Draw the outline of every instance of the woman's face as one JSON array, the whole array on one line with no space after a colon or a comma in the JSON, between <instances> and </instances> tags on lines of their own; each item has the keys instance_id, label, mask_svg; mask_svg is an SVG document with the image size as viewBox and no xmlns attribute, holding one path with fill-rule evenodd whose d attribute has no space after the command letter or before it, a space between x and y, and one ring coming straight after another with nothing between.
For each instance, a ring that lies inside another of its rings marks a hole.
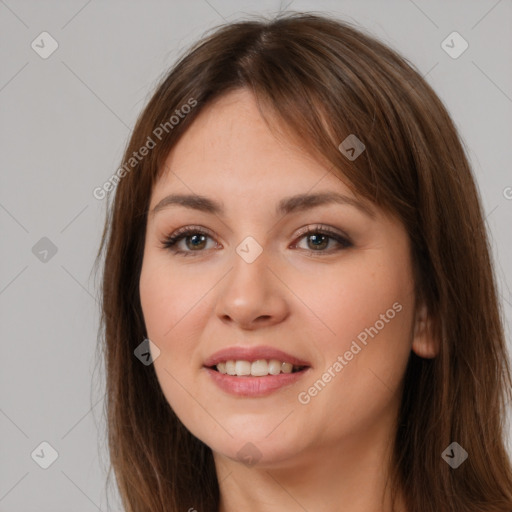
<instances>
[{"instance_id":1,"label":"woman's face","mask_svg":"<svg viewBox=\"0 0 512 512\"><path fill-rule=\"evenodd\" d=\"M306 461L316 453L334 453L335 449L356 450L390 434L400 398L400 386L411 349L429 358L432 354L415 330L413 283L409 241L402 225L376 208L364 206L334 173L291 143L276 140L262 119L252 95L245 90L231 93L204 110L167 157L165 173L155 186L151 197L140 286L140 294L148 338L160 349L153 366L166 399L186 427L213 450L215 455L254 464L284 464L301 457ZM167 248L165 240L186 226L192 230ZM339 194L339 200L326 200L326 194ZM174 202L169 195L188 196ZM293 366L305 369L287 374Z\"/></svg>"}]
</instances>

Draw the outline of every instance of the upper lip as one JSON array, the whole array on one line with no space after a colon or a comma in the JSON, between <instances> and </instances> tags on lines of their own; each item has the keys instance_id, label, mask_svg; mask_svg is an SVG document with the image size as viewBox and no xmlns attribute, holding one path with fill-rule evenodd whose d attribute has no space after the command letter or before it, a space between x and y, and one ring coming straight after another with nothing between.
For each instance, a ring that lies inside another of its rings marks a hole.
<instances>
[{"instance_id":1,"label":"upper lip","mask_svg":"<svg viewBox=\"0 0 512 512\"><path fill-rule=\"evenodd\" d=\"M219 350L207 358L204 363L204 366L209 367L217 365L218 363L230 360L243 360L251 362L264 359L267 360L275 359L283 362L287 362L297 366L311 366L308 362L300 359L290 354L270 346L244 347L234 346Z\"/></svg>"}]
</instances>

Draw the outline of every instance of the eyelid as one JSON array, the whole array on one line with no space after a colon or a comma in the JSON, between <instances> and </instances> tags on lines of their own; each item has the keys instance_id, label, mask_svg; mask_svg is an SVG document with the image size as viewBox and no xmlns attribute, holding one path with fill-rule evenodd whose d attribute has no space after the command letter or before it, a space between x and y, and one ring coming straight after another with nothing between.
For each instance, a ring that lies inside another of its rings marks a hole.
<instances>
[{"instance_id":1,"label":"eyelid","mask_svg":"<svg viewBox=\"0 0 512 512\"><path fill-rule=\"evenodd\" d=\"M350 237L344 232L335 228L325 225L321 224L317 223L319 224L311 225L311 224L299 229L296 234L294 238L300 238L309 233L315 233L317 232L324 233L330 236L336 235L347 240L347 242L351 242Z\"/></svg>"},{"instance_id":2,"label":"eyelid","mask_svg":"<svg viewBox=\"0 0 512 512\"><path fill-rule=\"evenodd\" d=\"M207 228L199 225L186 225L176 230L172 233L166 238L172 238L170 237L176 238L180 235L192 231L195 233L197 232L206 234L212 237L212 238L216 236L212 231Z\"/></svg>"}]
</instances>

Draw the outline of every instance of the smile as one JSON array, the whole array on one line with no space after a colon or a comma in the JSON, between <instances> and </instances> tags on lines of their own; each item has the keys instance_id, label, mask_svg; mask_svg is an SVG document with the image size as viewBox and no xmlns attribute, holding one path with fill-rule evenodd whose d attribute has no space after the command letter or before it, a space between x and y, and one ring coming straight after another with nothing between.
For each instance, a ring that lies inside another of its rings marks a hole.
<instances>
[{"instance_id":1,"label":"smile","mask_svg":"<svg viewBox=\"0 0 512 512\"><path fill-rule=\"evenodd\" d=\"M261 397L266 396L282 388L292 385L313 369L311 363L295 355L282 351L270 345L264 346L231 346L218 351L205 359L203 363L203 369L207 374L214 385L222 391L238 397Z\"/></svg>"}]
</instances>

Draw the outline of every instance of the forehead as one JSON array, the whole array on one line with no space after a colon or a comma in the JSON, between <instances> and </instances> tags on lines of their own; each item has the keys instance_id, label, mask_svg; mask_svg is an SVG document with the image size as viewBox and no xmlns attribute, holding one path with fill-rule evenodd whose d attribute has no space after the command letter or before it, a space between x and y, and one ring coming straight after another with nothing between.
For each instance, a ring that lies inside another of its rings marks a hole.
<instances>
[{"instance_id":1,"label":"forehead","mask_svg":"<svg viewBox=\"0 0 512 512\"><path fill-rule=\"evenodd\" d=\"M156 185L154 196L158 196L160 191L174 191L186 193L219 194L233 197L238 196L265 198L307 193L318 189L334 191L355 197L338 171L333 171L331 166L316 159L306 150L305 145L294 136L279 122L273 123L270 128L261 114L255 97L248 90L239 90L223 96L204 108L166 158L161 177ZM154 197L153 204L158 199Z\"/></svg>"}]
</instances>

